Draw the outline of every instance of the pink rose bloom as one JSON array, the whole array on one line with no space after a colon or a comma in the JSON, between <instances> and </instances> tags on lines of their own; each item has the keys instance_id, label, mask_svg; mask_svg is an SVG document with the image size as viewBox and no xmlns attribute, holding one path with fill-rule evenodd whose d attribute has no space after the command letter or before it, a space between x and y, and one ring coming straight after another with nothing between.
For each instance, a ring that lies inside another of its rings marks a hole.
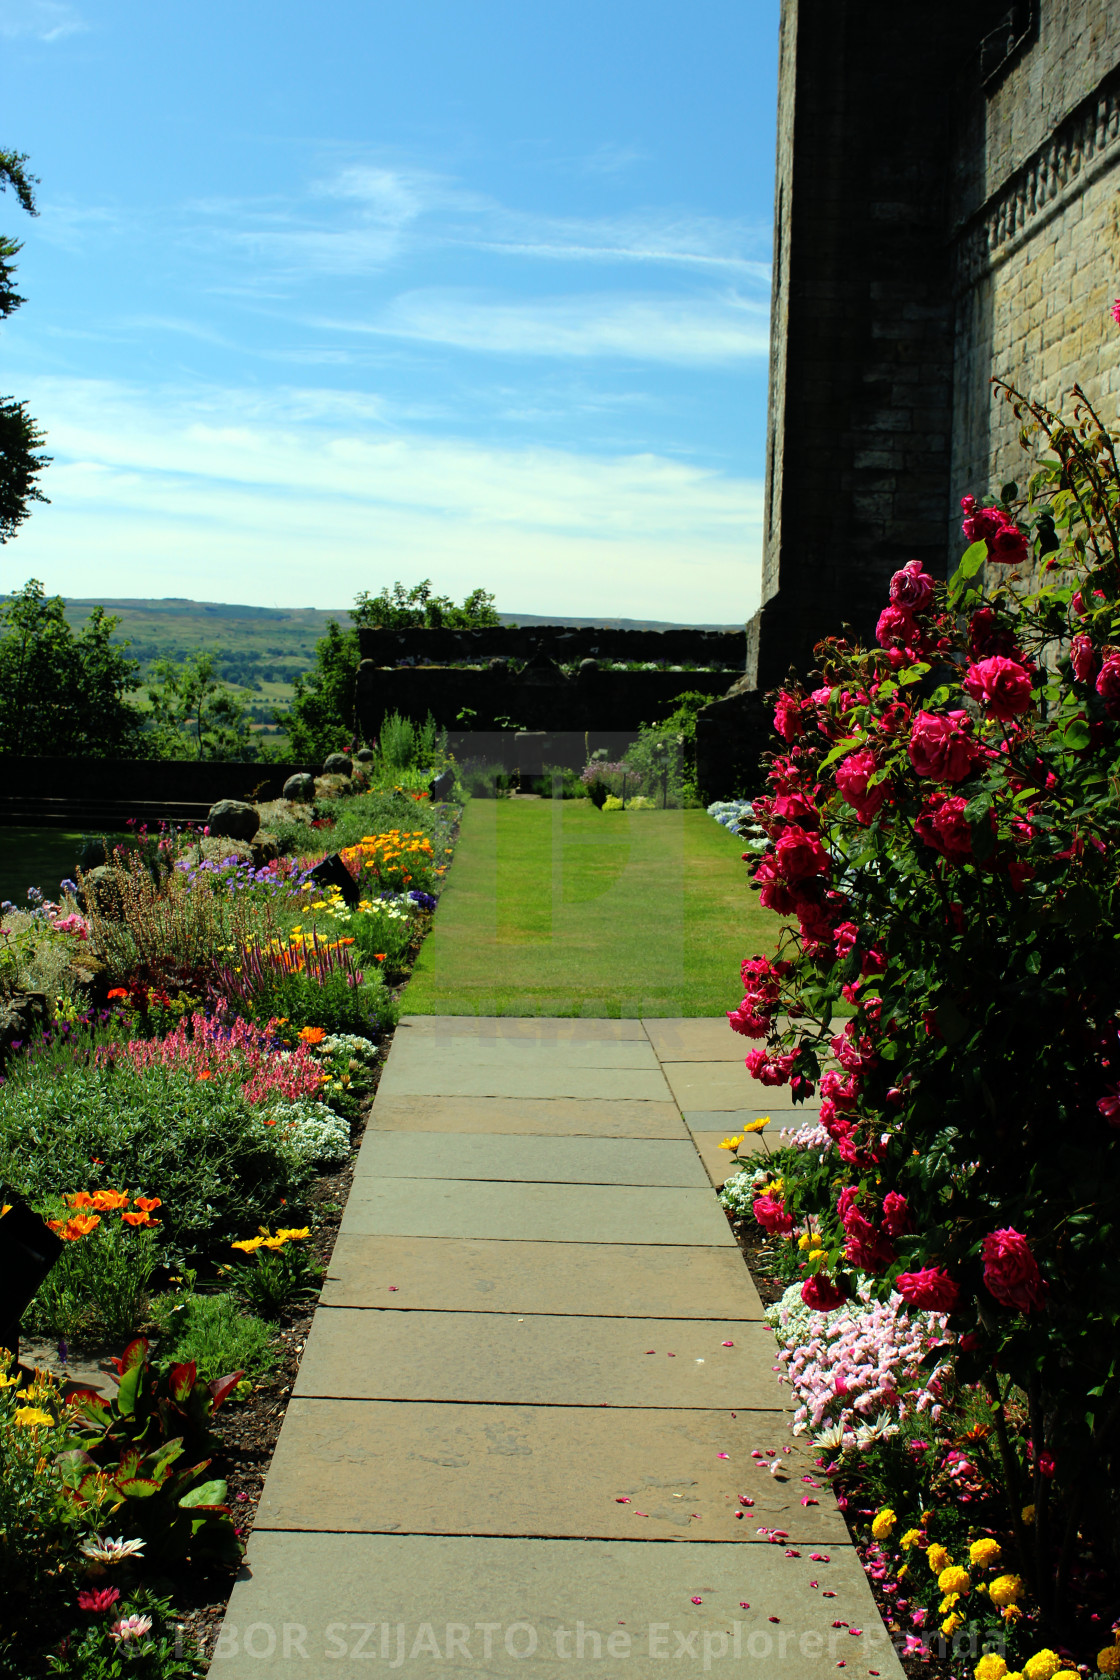
<instances>
[{"instance_id":1,"label":"pink rose bloom","mask_svg":"<svg viewBox=\"0 0 1120 1680\"><path fill-rule=\"evenodd\" d=\"M1012 522L1001 523L997 530L988 537L988 557L993 562L1006 565L1020 565L1026 563L1028 556L1028 545L1026 536Z\"/></svg>"},{"instance_id":2,"label":"pink rose bloom","mask_svg":"<svg viewBox=\"0 0 1120 1680\"><path fill-rule=\"evenodd\" d=\"M794 1228L794 1221L781 1200L772 1196L756 1198L753 1203L753 1212L757 1222L770 1234L787 1234Z\"/></svg>"},{"instance_id":3,"label":"pink rose bloom","mask_svg":"<svg viewBox=\"0 0 1120 1680\"><path fill-rule=\"evenodd\" d=\"M964 690L992 716L1003 721L1009 720L1028 710L1031 703L1032 687L1030 673L1014 660L996 655L983 660L970 666L963 683Z\"/></svg>"},{"instance_id":4,"label":"pink rose bloom","mask_svg":"<svg viewBox=\"0 0 1120 1680\"><path fill-rule=\"evenodd\" d=\"M838 766L835 775L837 787L845 801L855 810L861 824L867 825L882 806L887 795L889 785L884 781L869 787L869 780L878 768L874 754L870 749L863 748L846 756Z\"/></svg>"},{"instance_id":5,"label":"pink rose bloom","mask_svg":"<svg viewBox=\"0 0 1120 1680\"><path fill-rule=\"evenodd\" d=\"M818 838L792 825L780 835L775 846L775 860L778 871L787 882L796 882L820 875L827 875L830 870L830 861Z\"/></svg>"},{"instance_id":6,"label":"pink rose bloom","mask_svg":"<svg viewBox=\"0 0 1120 1680\"><path fill-rule=\"evenodd\" d=\"M1004 522L1004 515L998 507L990 507L978 510L975 496L967 495L961 499L961 506L964 517L962 524L963 535L969 544L982 540L986 541L999 530Z\"/></svg>"},{"instance_id":7,"label":"pink rose bloom","mask_svg":"<svg viewBox=\"0 0 1120 1680\"><path fill-rule=\"evenodd\" d=\"M1120 1086L1114 1086L1096 1105L1100 1113L1112 1127L1120 1129Z\"/></svg>"},{"instance_id":8,"label":"pink rose bloom","mask_svg":"<svg viewBox=\"0 0 1120 1680\"><path fill-rule=\"evenodd\" d=\"M750 999L745 999L736 1011L727 1011L727 1017L732 1030L741 1035L751 1038L764 1038L769 1033L772 1017L768 1014L755 1013Z\"/></svg>"},{"instance_id":9,"label":"pink rose bloom","mask_svg":"<svg viewBox=\"0 0 1120 1680\"><path fill-rule=\"evenodd\" d=\"M916 832L925 843L952 860L962 861L972 856L972 832L965 815L966 802L960 795L932 801L914 824Z\"/></svg>"},{"instance_id":10,"label":"pink rose bloom","mask_svg":"<svg viewBox=\"0 0 1120 1680\"><path fill-rule=\"evenodd\" d=\"M1105 702L1110 715L1115 715L1120 702L1120 654L1114 652L1108 654L1104 659L1095 684L1096 691Z\"/></svg>"},{"instance_id":11,"label":"pink rose bloom","mask_svg":"<svg viewBox=\"0 0 1120 1680\"><path fill-rule=\"evenodd\" d=\"M1092 675L1096 665L1096 658L1092 640L1087 634L1081 633L1072 638L1070 657L1076 679L1081 682L1088 682Z\"/></svg>"},{"instance_id":12,"label":"pink rose bloom","mask_svg":"<svg viewBox=\"0 0 1120 1680\"><path fill-rule=\"evenodd\" d=\"M911 614L902 608L892 605L883 610L877 622L876 637L879 646L886 649L908 647L919 639L919 630Z\"/></svg>"},{"instance_id":13,"label":"pink rose bloom","mask_svg":"<svg viewBox=\"0 0 1120 1680\"><path fill-rule=\"evenodd\" d=\"M977 757L976 746L960 726L967 714L958 711L943 717L923 710L918 713L913 724L908 750L912 766L919 776L956 783L964 779L974 767Z\"/></svg>"},{"instance_id":14,"label":"pink rose bloom","mask_svg":"<svg viewBox=\"0 0 1120 1680\"><path fill-rule=\"evenodd\" d=\"M930 1267L918 1271L901 1274L895 1281L895 1289L909 1305L918 1309L946 1313L954 1311L959 1298L959 1287L943 1269Z\"/></svg>"},{"instance_id":15,"label":"pink rose bloom","mask_svg":"<svg viewBox=\"0 0 1120 1680\"><path fill-rule=\"evenodd\" d=\"M783 692L779 697L774 715L774 727L781 738L788 743L792 743L804 733L804 726L799 703L796 698Z\"/></svg>"},{"instance_id":16,"label":"pink rose bloom","mask_svg":"<svg viewBox=\"0 0 1120 1680\"><path fill-rule=\"evenodd\" d=\"M907 563L904 568L894 574L890 582L889 591L891 605L912 613L925 611L933 601L934 579L925 572L920 561L915 559Z\"/></svg>"},{"instance_id":17,"label":"pink rose bloom","mask_svg":"<svg viewBox=\"0 0 1120 1680\"><path fill-rule=\"evenodd\" d=\"M770 857L765 857L758 862L752 878L759 888L761 907L772 910L781 915L788 915L794 910L795 900L787 884L779 874L774 859Z\"/></svg>"},{"instance_id":18,"label":"pink rose bloom","mask_svg":"<svg viewBox=\"0 0 1120 1680\"><path fill-rule=\"evenodd\" d=\"M1120 298L1114 302L1110 312L1115 322L1120 325Z\"/></svg>"},{"instance_id":19,"label":"pink rose bloom","mask_svg":"<svg viewBox=\"0 0 1120 1680\"><path fill-rule=\"evenodd\" d=\"M796 1051L783 1056L772 1057L760 1050L754 1050L745 1057L745 1065L750 1075L765 1086L781 1086L789 1082L793 1066L796 1060Z\"/></svg>"},{"instance_id":20,"label":"pink rose bloom","mask_svg":"<svg viewBox=\"0 0 1120 1680\"><path fill-rule=\"evenodd\" d=\"M844 1079L835 1069L829 1069L823 1076L821 1082L821 1094L841 1109L853 1108L858 1100L858 1080L855 1073L851 1073Z\"/></svg>"},{"instance_id":21,"label":"pink rose bloom","mask_svg":"<svg viewBox=\"0 0 1120 1680\"><path fill-rule=\"evenodd\" d=\"M1009 1228L997 1230L984 1238L982 1246L984 1265L983 1281L990 1294L1000 1303L1025 1313L1045 1307L1048 1287L1043 1279L1025 1236Z\"/></svg>"},{"instance_id":22,"label":"pink rose bloom","mask_svg":"<svg viewBox=\"0 0 1120 1680\"><path fill-rule=\"evenodd\" d=\"M844 1291L826 1274L818 1273L806 1279L802 1286L801 1297L805 1305L816 1311L827 1312L834 1310L844 1304L848 1298Z\"/></svg>"},{"instance_id":23,"label":"pink rose bloom","mask_svg":"<svg viewBox=\"0 0 1120 1680\"><path fill-rule=\"evenodd\" d=\"M804 793L795 792L791 794L781 794L772 801L771 810L773 816L788 823L797 824L810 829L819 828L819 814L814 804Z\"/></svg>"}]
</instances>

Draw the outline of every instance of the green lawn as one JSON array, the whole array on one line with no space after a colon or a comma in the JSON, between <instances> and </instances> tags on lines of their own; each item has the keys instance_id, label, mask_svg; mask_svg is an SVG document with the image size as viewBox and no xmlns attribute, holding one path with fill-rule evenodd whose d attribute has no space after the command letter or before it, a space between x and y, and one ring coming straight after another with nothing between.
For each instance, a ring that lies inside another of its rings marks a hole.
<instances>
[{"instance_id":1,"label":"green lawn","mask_svg":"<svg viewBox=\"0 0 1120 1680\"><path fill-rule=\"evenodd\" d=\"M654 1016L714 1016L736 1005L741 997L738 970L744 956L774 949L779 918L759 909L741 859L741 843L700 810L599 813L586 801L472 800L466 808L460 839L434 924L403 998L405 1012L419 1014Z\"/></svg>"}]
</instances>

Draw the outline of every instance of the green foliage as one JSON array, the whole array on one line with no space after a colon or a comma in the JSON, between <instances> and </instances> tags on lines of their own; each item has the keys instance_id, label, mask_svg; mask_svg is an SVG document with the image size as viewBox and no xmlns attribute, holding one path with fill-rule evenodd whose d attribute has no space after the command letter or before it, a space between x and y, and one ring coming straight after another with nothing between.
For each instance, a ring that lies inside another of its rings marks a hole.
<instances>
[{"instance_id":1,"label":"green foliage","mask_svg":"<svg viewBox=\"0 0 1120 1680\"><path fill-rule=\"evenodd\" d=\"M237 1088L224 1081L197 1082L190 1072L160 1066L137 1069L124 1059L99 1065L63 1047L12 1063L0 1094L0 1177L38 1206L50 1205L59 1192L118 1185L161 1198L164 1240L172 1257L205 1255L233 1240L247 1219L262 1220L297 1193L296 1169Z\"/></svg>"},{"instance_id":2,"label":"green foliage","mask_svg":"<svg viewBox=\"0 0 1120 1680\"><path fill-rule=\"evenodd\" d=\"M166 658L152 661L145 682L150 710L147 714L145 744L153 757L249 761L258 755L245 702L218 677L219 652L193 651L176 662Z\"/></svg>"},{"instance_id":3,"label":"green foliage","mask_svg":"<svg viewBox=\"0 0 1120 1680\"><path fill-rule=\"evenodd\" d=\"M212 1426L215 1415L245 1373L240 1368L205 1381L190 1360L155 1368L151 1362L149 1342L143 1337L133 1339L115 1363L120 1377L116 1395L110 1399L94 1390L82 1390L71 1397L72 1444L95 1456L117 1453L127 1447L143 1448L147 1453L170 1442L180 1443L186 1453L213 1451L221 1443Z\"/></svg>"},{"instance_id":4,"label":"green foliage","mask_svg":"<svg viewBox=\"0 0 1120 1680\"><path fill-rule=\"evenodd\" d=\"M63 1483L54 1461L66 1443L67 1429L57 1421L63 1414L62 1393L51 1383L30 1393L7 1386L0 1390L0 1674L9 1636L16 1643L25 1622L33 1626L40 1618L56 1626L67 1589L61 1571L73 1554L78 1532L73 1511L63 1496ZM16 1422L17 1414L30 1405L43 1412L50 1422ZM0 1358L0 1375L7 1377L8 1358Z\"/></svg>"},{"instance_id":5,"label":"green foliage","mask_svg":"<svg viewBox=\"0 0 1120 1680\"><path fill-rule=\"evenodd\" d=\"M447 759L447 731L439 729L430 711L424 722L418 724L396 712L388 713L382 723L378 744L378 768L386 773L414 767L434 771Z\"/></svg>"},{"instance_id":6,"label":"green foliage","mask_svg":"<svg viewBox=\"0 0 1120 1680\"><path fill-rule=\"evenodd\" d=\"M158 1232L150 1228L133 1228L116 1217L102 1215L100 1225L86 1236L65 1244L62 1254L38 1290L28 1317L28 1327L68 1341L83 1336L101 1335L117 1344L139 1331L147 1315L149 1282L158 1262Z\"/></svg>"},{"instance_id":7,"label":"green foliage","mask_svg":"<svg viewBox=\"0 0 1120 1680\"><path fill-rule=\"evenodd\" d=\"M38 477L49 462L49 457L36 452L45 438L22 402L10 397L0 398L0 545L12 537L31 511L30 503L47 501L37 485ZM32 216L36 215L33 190L38 181L26 171L27 155L0 149L0 192L11 186L21 207ZM14 289L14 260L22 244L8 236L0 236L0 319L6 319L25 301Z\"/></svg>"},{"instance_id":8,"label":"green foliage","mask_svg":"<svg viewBox=\"0 0 1120 1680\"><path fill-rule=\"evenodd\" d=\"M357 668L359 656L357 630L343 630L336 620L328 622L327 635L316 644L314 669L295 681L295 697L288 711L276 713L276 723L287 731L292 757L296 760L321 761L332 752L348 746L355 734L354 702Z\"/></svg>"},{"instance_id":9,"label":"green foliage","mask_svg":"<svg viewBox=\"0 0 1120 1680\"><path fill-rule=\"evenodd\" d=\"M242 951L236 971L224 968L218 981L232 1005L244 1016L263 1025L278 1017L293 1027L320 1026L333 1033L377 1034L394 1026L400 1009L377 969L357 971L363 974L362 984L354 984L352 964L326 972L288 971L280 962Z\"/></svg>"},{"instance_id":10,"label":"green foliage","mask_svg":"<svg viewBox=\"0 0 1120 1680\"><path fill-rule=\"evenodd\" d=\"M0 604L0 756L140 756L141 717L127 698L136 687L135 662L109 641L116 622L98 608L77 636L65 620L62 597L45 598L42 584L34 579Z\"/></svg>"},{"instance_id":11,"label":"green foliage","mask_svg":"<svg viewBox=\"0 0 1120 1680\"><path fill-rule=\"evenodd\" d=\"M251 1380L266 1375L275 1368L279 1358L269 1325L246 1310L234 1294L188 1293L171 1303L166 1315L170 1330L160 1345L160 1364L194 1362L201 1381L208 1382L238 1368Z\"/></svg>"},{"instance_id":12,"label":"green foliage","mask_svg":"<svg viewBox=\"0 0 1120 1680\"><path fill-rule=\"evenodd\" d=\"M501 621L494 607L495 597L481 589L472 591L458 608L449 597L432 594L430 580L426 579L408 590L398 581L390 589L384 586L376 597L363 590L356 597L350 616L356 626L388 629L433 628L472 629L498 626Z\"/></svg>"},{"instance_id":13,"label":"green foliage","mask_svg":"<svg viewBox=\"0 0 1120 1680\"><path fill-rule=\"evenodd\" d=\"M303 1239L281 1229L274 1238L265 1232L248 1242L255 1245L246 1253L246 1245L242 1245L240 1262L234 1266L230 1275L233 1292L253 1311L270 1320L276 1320L294 1306L305 1304L317 1298L322 1272L303 1245Z\"/></svg>"},{"instance_id":14,"label":"green foliage","mask_svg":"<svg viewBox=\"0 0 1120 1680\"><path fill-rule=\"evenodd\" d=\"M83 1624L72 1628L47 1657L47 1671L61 1680L202 1680L208 1664L193 1651L193 1640L183 1640L170 1602L142 1589L122 1598L109 1614L88 1614ZM109 1636L116 1619L133 1615L151 1620L149 1632L123 1645ZM10 1671L11 1680L25 1680L26 1667ZM9 1680L9 1672L0 1666L0 1677Z\"/></svg>"},{"instance_id":15,"label":"green foliage","mask_svg":"<svg viewBox=\"0 0 1120 1680\"><path fill-rule=\"evenodd\" d=\"M687 691L676 697L673 711L659 724L643 724L638 739L627 751L625 761L640 779L642 796L653 798L659 807L697 803L695 743L697 713L712 697L697 691Z\"/></svg>"}]
</instances>

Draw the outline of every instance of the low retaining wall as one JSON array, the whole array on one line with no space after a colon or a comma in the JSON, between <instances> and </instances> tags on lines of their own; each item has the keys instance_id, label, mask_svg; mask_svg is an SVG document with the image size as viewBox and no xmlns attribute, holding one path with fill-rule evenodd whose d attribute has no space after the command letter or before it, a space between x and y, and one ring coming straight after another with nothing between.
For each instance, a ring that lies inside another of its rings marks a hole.
<instances>
[{"instance_id":1,"label":"low retaining wall","mask_svg":"<svg viewBox=\"0 0 1120 1680\"><path fill-rule=\"evenodd\" d=\"M662 661L671 664L689 663L740 672L746 667L746 631L709 631L685 628L659 631L551 626L525 626L474 630L428 629L392 630L363 628L359 630L360 657L381 666L405 662L442 664L499 657L524 660L538 655L563 664L589 657L607 660Z\"/></svg>"},{"instance_id":2,"label":"low retaining wall","mask_svg":"<svg viewBox=\"0 0 1120 1680\"><path fill-rule=\"evenodd\" d=\"M210 806L222 798L269 800L280 796L286 778L299 771L319 772L319 765L221 761L117 760L30 757L0 760L8 772L5 779L8 790L0 795L0 825L63 827L77 831L121 829L129 820L141 823L204 821Z\"/></svg>"}]
</instances>

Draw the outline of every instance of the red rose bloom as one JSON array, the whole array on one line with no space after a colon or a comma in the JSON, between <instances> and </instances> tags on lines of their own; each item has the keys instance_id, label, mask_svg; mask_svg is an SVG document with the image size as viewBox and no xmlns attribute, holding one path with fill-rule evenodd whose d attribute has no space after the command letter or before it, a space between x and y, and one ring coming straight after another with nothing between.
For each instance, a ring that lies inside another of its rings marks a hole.
<instances>
[{"instance_id":1,"label":"red rose bloom","mask_svg":"<svg viewBox=\"0 0 1120 1680\"><path fill-rule=\"evenodd\" d=\"M774 727L782 739L788 743L792 743L804 733L804 726L798 699L783 692L779 698L774 715Z\"/></svg>"},{"instance_id":2,"label":"red rose bloom","mask_svg":"<svg viewBox=\"0 0 1120 1680\"><path fill-rule=\"evenodd\" d=\"M753 1203L753 1212L757 1222L770 1234L787 1234L794 1228L794 1221L781 1200L772 1196L756 1198Z\"/></svg>"},{"instance_id":3,"label":"red rose bloom","mask_svg":"<svg viewBox=\"0 0 1120 1680\"><path fill-rule=\"evenodd\" d=\"M760 1014L755 1012L750 999L745 999L736 1011L727 1011L727 1018L733 1031L748 1038L765 1038L770 1031L772 1016L767 1013Z\"/></svg>"},{"instance_id":4,"label":"red rose bloom","mask_svg":"<svg viewBox=\"0 0 1120 1680\"><path fill-rule=\"evenodd\" d=\"M787 916L794 910L795 900L788 886L778 873L774 858L765 857L757 863L753 878L760 890L759 894L762 907Z\"/></svg>"},{"instance_id":5,"label":"red rose bloom","mask_svg":"<svg viewBox=\"0 0 1120 1680\"><path fill-rule=\"evenodd\" d=\"M845 800L856 812L861 824L867 826L883 804L889 788L885 781L869 787L869 780L878 768L874 754L867 747L846 755L835 772L836 786Z\"/></svg>"},{"instance_id":6,"label":"red rose bloom","mask_svg":"<svg viewBox=\"0 0 1120 1680\"><path fill-rule=\"evenodd\" d=\"M1076 679L1080 682L1088 682L1092 675L1096 665L1096 656L1092 641L1088 635L1081 633L1072 638L1070 657Z\"/></svg>"},{"instance_id":7,"label":"red rose bloom","mask_svg":"<svg viewBox=\"0 0 1120 1680\"><path fill-rule=\"evenodd\" d=\"M960 1294L959 1287L943 1269L931 1267L913 1272L901 1274L895 1281L895 1289L909 1305L918 1309L946 1313L955 1310Z\"/></svg>"},{"instance_id":8,"label":"red rose bloom","mask_svg":"<svg viewBox=\"0 0 1120 1680\"><path fill-rule=\"evenodd\" d=\"M775 846L775 860L778 871L786 881L792 883L829 873L830 865L828 856L817 837L791 825L779 837Z\"/></svg>"},{"instance_id":9,"label":"red rose bloom","mask_svg":"<svg viewBox=\"0 0 1120 1680\"><path fill-rule=\"evenodd\" d=\"M1120 708L1120 653L1110 652L1104 659L1095 684L1096 691L1105 702L1106 708L1111 716L1116 716Z\"/></svg>"},{"instance_id":10,"label":"red rose bloom","mask_svg":"<svg viewBox=\"0 0 1120 1680\"><path fill-rule=\"evenodd\" d=\"M1032 687L1030 673L1015 661L997 655L970 666L963 683L964 690L993 717L1007 721L1027 711L1031 703Z\"/></svg>"},{"instance_id":11,"label":"red rose bloom","mask_svg":"<svg viewBox=\"0 0 1120 1680\"><path fill-rule=\"evenodd\" d=\"M906 1199L899 1192L887 1192L883 1202L883 1226L889 1236L896 1237L904 1234L911 1228L911 1217Z\"/></svg>"},{"instance_id":12,"label":"red rose bloom","mask_svg":"<svg viewBox=\"0 0 1120 1680\"><path fill-rule=\"evenodd\" d=\"M969 544L982 540L986 541L1000 529L1005 517L998 507L989 507L977 511L976 497L967 495L961 499L961 507L965 517L962 522L962 533Z\"/></svg>"},{"instance_id":13,"label":"red rose bloom","mask_svg":"<svg viewBox=\"0 0 1120 1680\"><path fill-rule=\"evenodd\" d=\"M895 648L906 648L919 639L920 632L911 614L900 607L888 606L881 614L877 622L876 637L879 646L886 649Z\"/></svg>"},{"instance_id":14,"label":"red rose bloom","mask_svg":"<svg viewBox=\"0 0 1120 1680\"><path fill-rule=\"evenodd\" d=\"M989 1234L983 1241L982 1252L984 1263L983 1281L990 1294L1000 1303L1025 1313L1045 1307L1048 1287L1043 1279L1025 1236L1008 1227Z\"/></svg>"},{"instance_id":15,"label":"red rose bloom","mask_svg":"<svg viewBox=\"0 0 1120 1680\"><path fill-rule=\"evenodd\" d=\"M1013 631L1001 625L994 611L989 607L981 607L974 612L970 621L969 639L970 651L975 659L993 655L1016 657L1017 645Z\"/></svg>"},{"instance_id":16,"label":"red rose bloom","mask_svg":"<svg viewBox=\"0 0 1120 1680\"><path fill-rule=\"evenodd\" d=\"M891 605L912 613L926 611L933 600L934 579L925 572L920 561L912 560L903 568L894 574L890 582L889 591Z\"/></svg>"},{"instance_id":17,"label":"red rose bloom","mask_svg":"<svg viewBox=\"0 0 1120 1680\"><path fill-rule=\"evenodd\" d=\"M844 1291L825 1273L818 1273L806 1279L802 1286L801 1296L803 1303L815 1311L826 1312L834 1310L844 1304L848 1298Z\"/></svg>"},{"instance_id":18,"label":"red rose bloom","mask_svg":"<svg viewBox=\"0 0 1120 1680\"><path fill-rule=\"evenodd\" d=\"M999 564L1018 565L1026 563L1028 556L1028 545L1026 536L1013 523L1005 522L987 538L989 560Z\"/></svg>"},{"instance_id":19,"label":"red rose bloom","mask_svg":"<svg viewBox=\"0 0 1120 1680\"><path fill-rule=\"evenodd\" d=\"M973 769L978 755L976 746L960 726L966 715L959 711L944 717L921 710L914 721L908 746L908 751L912 766L919 776L956 783L964 779Z\"/></svg>"},{"instance_id":20,"label":"red rose bloom","mask_svg":"<svg viewBox=\"0 0 1120 1680\"><path fill-rule=\"evenodd\" d=\"M943 797L935 796L915 823L915 831L925 843L952 860L962 861L972 856L972 832L965 815L966 801L960 796Z\"/></svg>"}]
</instances>

